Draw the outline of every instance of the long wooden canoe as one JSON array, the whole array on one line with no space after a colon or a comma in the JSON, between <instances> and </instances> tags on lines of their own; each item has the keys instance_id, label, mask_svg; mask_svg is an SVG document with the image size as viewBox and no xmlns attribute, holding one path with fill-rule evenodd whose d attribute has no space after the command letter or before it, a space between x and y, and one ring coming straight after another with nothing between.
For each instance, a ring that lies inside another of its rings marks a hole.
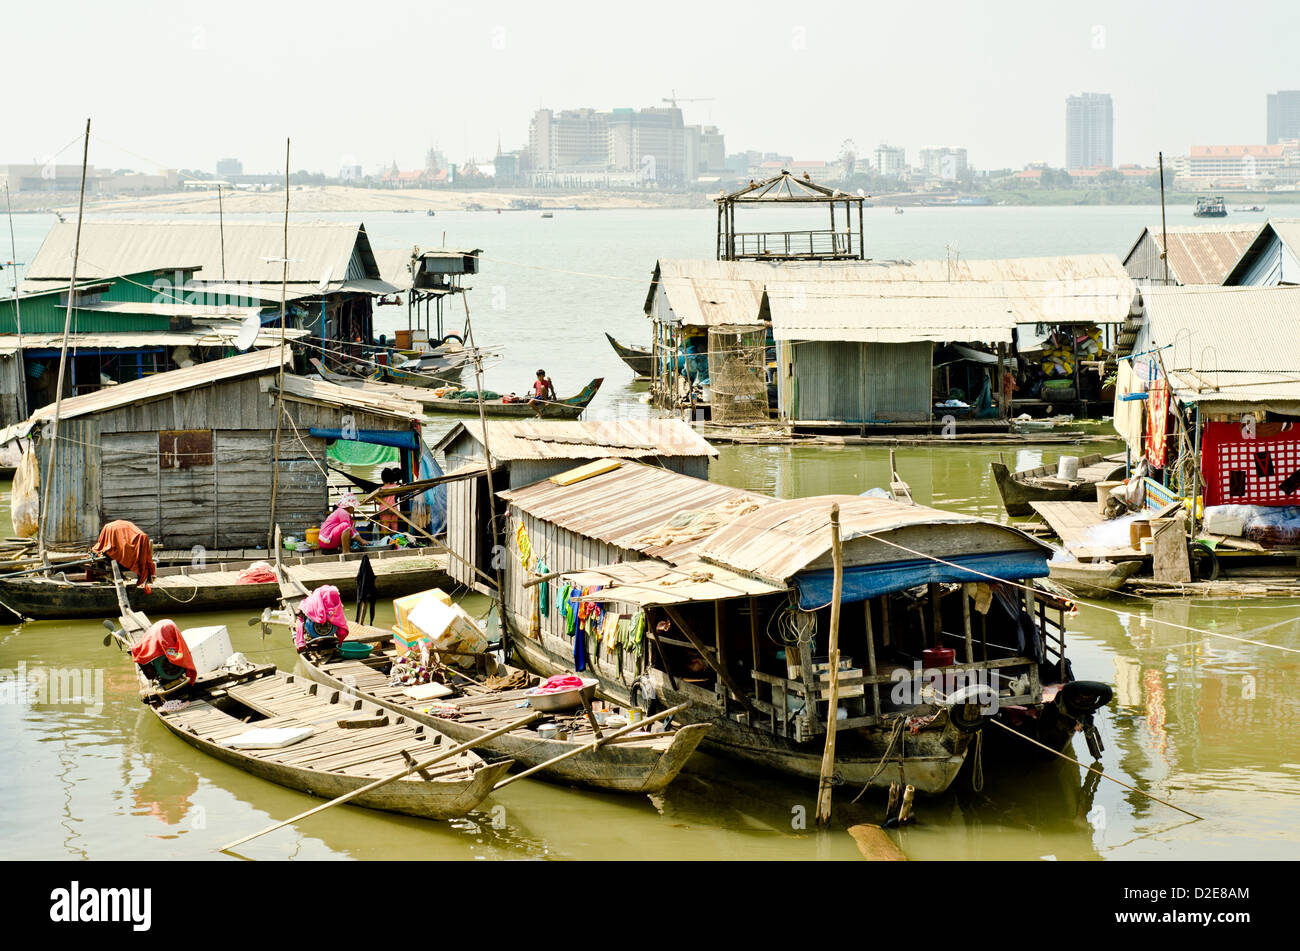
<instances>
[{"instance_id":1,"label":"long wooden canoe","mask_svg":"<svg viewBox=\"0 0 1300 951\"><path fill-rule=\"evenodd\" d=\"M455 706L461 712L459 718L447 719L427 713L429 702L420 703L405 694L406 687L390 685L387 671L397 654L391 649L365 661L336 658L324 660L302 657L307 676L323 685L352 692L366 703L377 705L443 734L458 743L472 742L520 717L520 704L528 699L528 687L493 692L460 678L452 684L456 694L436 702ZM661 791L675 779L710 728L700 722L658 734L629 735L598 748L577 754L539 772L537 776L554 782L616 792L653 793ZM593 741L597 737L580 709L571 716L557 715L567 730L567 739L542 739L537 732L538 723L492 739L474 749L509 758L521 769L538 765Z\"/></svg>"},{"instance_id":2,"label":"long wooden canoe","mask_svg":"<svg viewBox=\"0 0 1300 951\"><path fill-rule=\"evenodd\" d=\"M237 584L239 570L183 569L161 569L150 594L135 586L129 589L130 604L135 610L169 614L209 611L229 608L273 606L280 600L279 583ZM0 603L26 618L38 620L111 617L119 612L114 584L106 581L84 581L84 575L56 571L51 578L40 575L0 579ZM445 557L424 549L412 552L373 553L371 559L379 595L388 599L450 583ZM324 558L293 567L294 573L310 590L328 583L337 587L345 600L356 593L357 559Z\"/></svg>"},{"instance_id":3,"label":"long wooden canoe","mask_svg":"<svg viewBox=\"0 0 1300 951\"><path fill-rule=\"evenodd\" d=\"M606 331L605 335L611 346L622 360L631 368L637 378L651 378L653 371L652 354L649 348L623 345Z\"/></svg>"},{"instance_id":4,"label":"long wooden canoe","mask_svg":"<svg viewBox=\"0 0 1300 951\"><path fill-rule=\"evenodd\" d=\"M603 382L603 378L598 378L589 382L578 395L564 399L544 402L541 406L541 418L558 419L577 419L592 400ZM525 399L518 402L506 403L499 399L482 401L482 411L485 416L512 418L536 418L538 414L532 405ZM478 415L480 403L474 400L426 399L421 401L427 411Z\"/></svg>"},{"instance_id":5,"label":"long wooden canoe","mask_svg":"<svg viewBox=\"0 0 1300 951\"><path fill-rule=\"evenodd\" d=\"M1003 462L991 462L990 469L1008 515L1020 517L1034 514L1029 503L1037 501L1087 501L1096 499L1096 483L1124 474L1124 455L1091 454L1080 458L1078 478L1074 480L1063 480L1057 477L1057 464L1045 465L1012 473Z\"/></svg>"}]
</instances>

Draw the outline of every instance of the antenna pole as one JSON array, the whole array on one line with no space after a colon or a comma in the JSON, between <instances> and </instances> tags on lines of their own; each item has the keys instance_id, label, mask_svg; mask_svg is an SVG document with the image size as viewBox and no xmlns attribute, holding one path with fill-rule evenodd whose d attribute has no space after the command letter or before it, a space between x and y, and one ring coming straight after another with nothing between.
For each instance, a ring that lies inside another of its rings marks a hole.
<instances>
[{"instance_id":1,"label":"antenna pole","mask_svg":"<svg viewBox=\"0 0 1300 951\"><path fill-rule=\"evenodd\" d=\"M49 563L46 548L46 526L49 507L49 495L55 455L58 449L58 427L64 388L64 381L67 365L67 352L75 298L76 273L79 255L79 247L84 211L85 184L87 171L89 137L91 121L88 117L85 130L77 225L75 239L57 382L55 408L50 430L50 436L44 476L42 482L42 497L38 527L38 552L42 562L48 568Z\"/></svg>"},{"instance_id":2,"label":"antenna pole","mask_svg":"<svg viewBox=\"0 0 1300 951\"><path fill-rule=\"evenodd\" d=\"M1168 258L1167 260L1168 249L1165 202L1165 193L1163 173L1163 154L1161 150L1158 154L1158 163L1160 183L1162 230L1162 251L1161 256L1163 263L1163 276L1165 285L1169 285Z\"/></svg>"},{"instance_id":3,"label":"antenna pole","mask_svg":"<svg viewBox=\"0 0 1300 951\"><path fill-rule=\"evenodd\" d=\"M219 216L219 233L220 241L221 271L223 284L226 280L226 272L224 250L224 221L222 191L222 186L218 184Z\"/></svg>"},{"instance_id":4,"label":"antenna pole","mask_svg":"<svg viewBox=\"0 0 1300 951\"><path fill-rule=\"evenodd\" d=\"M288 259L288 231L290 188L289 181L290 139L286 138L285 180L285 206L283 232L282 292L280 306L280 326L279 363L277 379L276 422L273 456L273 479L269 522L267 551L275 550L276 504L278 490L282 424L284 413L284 376L287 280Z\"/></svg>"},{"instance_id":5,"label":"antenna pole","mask_svg":"<svg viewBox=\"0 0 1300 951\"><path fill-rule=\"evenodd\" d=\"M18 294L17 259L9 184L5 186L9 228L11 239L11 262L18 352L17 353L18 375L17 393L19 416L20 420L26 420L28 416L26 389L25 362L21 318L21 305Z\"/></svg>"}]
</instances>

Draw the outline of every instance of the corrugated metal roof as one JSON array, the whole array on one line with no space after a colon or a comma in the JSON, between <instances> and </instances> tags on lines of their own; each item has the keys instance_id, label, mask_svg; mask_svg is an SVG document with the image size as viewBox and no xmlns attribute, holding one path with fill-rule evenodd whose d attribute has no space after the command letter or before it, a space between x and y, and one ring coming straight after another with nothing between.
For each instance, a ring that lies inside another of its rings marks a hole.
<instances>
[{"instance_id":1,"label":"corrugated metal roof","mask_svg":"<svg viewBox=\"0 0 1300 951\"><path fill-rule=\"evenodd\" d=\"M1260 231L1260 225L1217 224L1213 225L1181 226L1167 228L1169 246L1166 257L1172 279L1183 285L1220 285ZM1142 231L1123 259L1126 265L1145 236L1150 235L1157 248L1164 250L1162 229L1155 225Z\"/></svg>"},{"instance_id":2,"label":"corrugated metal roof","mask_svg":"<svg viewBox=\"0 0 1300 951\"><path fill-rule=\"evenodd\" d=\"M282 279L285 240L283 224L227 222L222 230L216 222L167 221L155 222L91 220L83 223L77 269L79 277L102 278L181 266L201 265L200 278L216 281L257 282L278 287ZM289 282L295 283L340 282L361 277L376 279L381 277L362 224L313 222L288 225ZM53 225L27 271L28 280L69 279L77 224L71 221ZM365 274L348 274L354 251L360 256ZM223 273L223 229L224 233L224 278Z\"/></svg>"},{"instance_id":3,"label":"corrugated metal roof","mask_svg":"<svg viewBox=\"0 0 1300 951\"><path fill-rule=\"evenodd\" d=\"M493 420L488 423L489 445L494 462L524 460L616 458L639 459L650 457L717 457L717 451L690 426L678 419L648 419L644 420ZM465 433L482 445L482 425L475 420L456 424L434 447L435 452L444 451Z\"/></svg>"},{"instance_id":4,"label":"corrugated metal roof","mask_svg":"<svg viewBox=\"0 0 1300 951\"><path fill-rule=\"evenodd\" d=\"M410 267L413 253L412 249L380 249L373 252L379 271L381 279L403 292L410 290L412 285L412 276Z\"/></svg>"},{"instance_id":5,"label":"corrugated metal roof","mask_svg":"<svg viewBox=\"0 0 1300 951\"><path fill-rule=\"evenodd\" d=\"M1288 248L1293 256L1300 259L1300 218L1270 218L1258 231L1254 238L1222 281L1226 284L1236 284L1258 254L1268 246L1274 238L1280 240L1284 247Z\"/></svg>"},{"instance_id":6,"label":"corrugated metal roof","mask_svg":"<svg viewBox=\"0 0 1300 951\"><path fill-rule=\"evenodd\" d=\"M1049 548L1014 528L979 518L886 499L842 495L824 496L774 502L738 518L697 547L697 557L780 585L826 558L831 550L830 509L835 502L840 506L841 537L845 543L862 536L887 534L910 526L941 525L968 528L969 552L953 541L944 549L948 556L991 551L991 538L1002 534L1013 548ZM904 561L917 556L879 542L886 555L881 561Z\"/></svg>"},{"instance_id":7,"label":"corrugated metal roof","mask_svg":"<svg viewBox=\"0 0 1300 951\"><path fill-rule=\"evenodd\" d=\"M1237 287L1185 289L1151 288L1143 291L1145 319L1134 351L1140 353L1161 348L1161 362L1180 401L1208 404L1267 403L1280 407L1300 400L1300 287L1277 287Z\"/></svg>"},{"instance_id":8,"label":"corrugated metal roof","mask_svg":"<svg viewBox=\"0 0 1300 951\"><path fill-rule=\"evenodd\" d=\"M1017 323L1120 323L1127 317L1135 286L1116 255L1099 254L1034 258L902 263L870 262L739 262L667 259L658 261L645 304L646 313L653 316L656 288L661 287L675 320L685 325L704 326L758 324L762 319L763 288L770 283L841 284L868 288L868 293L902 296L929 296L959 286L975 285L983 290L952 292L948 296L1001 298L1011 303Z\"/></svg>"},{"instance_id":9,"label":"corrugated metal roof","mask_svg":"<svg viewBox=\"0 0 1300 951\"><path fill-rule=\"evenodd\" d=\"M243 307L225 304L206 305L167 301L135 302L102 301L92 304L77 304L74 310L100 313L137 314L148 314L170 316L186 316L194 318L232 317L237 320L260 314L263 308L259 306Z\"/></svg>"},{"instance_id":10,"label":"corrugated metal roof","mask_svg":"<svg viewBox=\"0 0 1300 951\"><path fill-rule=\"evenodd\" d=\"M286 375L284 379L284 392L287 397L296 397L313 401L417 420L422 418L423 409L420 404L379 395L327 382L294 375Z\"/></svg>"},{"instance_id":11,"label":"corrugated metal roof","mask_svg":"<svg viewBox=\"0 0 1300 951\"><path fill-rule=\"evenodd\" d=\"M684 529L677 538L665 539L661 533L670 520L685 513L709 511L728 505L738 508L773 504L771 498L632 461L624 461L617 468L564 487L548 480L497 494L518 509L572 532L670 562L688 560L702 539L684 537L691 533Z\"/></svg>"},{"instance_id":12,"label":"corrugated metal roof","mask_svg":"<svg viewBox=\"0 0 1300 951\"><path fill-rule=\"evenodd\" d=\"M1005 297L990 297L984 284L915 284L824 282L769 282L765 310L771 316L773 337L778 340L812 340L893 343L930 340L940 342L951 340L1010 343L1016 322L1015 310Z\"/></svg>"},{"instance_id":13,"label":"corrugated metal roof","mask_svg":"<svg viewBox=\"0 0 1300 951\"><path fill-rule=\"evenodd\" d=\"M172 331L121 333L79 333L71 336L69 342L69 354L91 350L134 349L156 347L233 345L239 332L238 324L227 328L216 327L191 331ZM22 336L24 350L61 348L63 337L62 333L26 334ZM278 346L280 341L279 329L260 331L252 346L258 349ZM17 334L0 334L0 353L15 353L18 349ZM295 340L308 334L306 330L286 329L285 339Z\"/></svg>"},{"instance_id":14,"label":"corrugated metal roof","mask_svg":"<svg viewBox=\"0 0 1300 951\"><path fill-rule=\"evenodd\" d=\"M742 597L779 594L789 589L785 586L775 586L734 572L721 566L694 561L675 566L651 559L604 566L566 573L563 578L580 587L601 585L603 589L581 600L599 602L611 601L642 606L678 604L694 601L711 601Z\"/></svg>"},{"instance_id":15,"label":"corrugated metal roof","mask_svg":"<svg viewBox=\"0 0 1300 951\"><path fill-rule=\"evenodd\" d=\"M144 402L174 393L212 383L262 373L279 366L280 354L278 347L263 350L167 372L106 388L90 394L64 399L61 408L61 419L70 418L118 408L129 404ZM55 405L51 404L35 411L32 415L33 420L53 418ZM285 352L285 363L289 362L292 354Z\"/></svg>"}]
</instances>

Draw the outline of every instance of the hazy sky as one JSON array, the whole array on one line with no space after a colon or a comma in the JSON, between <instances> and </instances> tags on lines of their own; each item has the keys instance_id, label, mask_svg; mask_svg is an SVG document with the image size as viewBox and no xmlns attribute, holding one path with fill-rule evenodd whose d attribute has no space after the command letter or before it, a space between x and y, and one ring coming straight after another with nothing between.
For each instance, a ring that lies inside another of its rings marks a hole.
<instances>
[{"instance_id":1,"label":"hazy sky","mask_svg":"<svg viewBox=\"0 0 1300 951\"><path fill-rule=\"evenodd\" d=\"M529 117L538 108L651 106L675 92L712 101L682 104L687 121L720 125L729 152L750 148L832 160L848 138L865 154L882 142L905 146L911 162L923 146L965 146L976 168L1019 167L1030 161L1064 162L1064 98L1079 91L1110 92L1114 98L1116 161L1154 164L1156 150L1183 155L1190 145L1264 142L1266 92L1300 87L1300 2L1265 0L1250 4L1110 2L856 3L565 2L337 2L326 0L291 8L276 2L127 0L121 2L8 4L0 22L7 79L0 136L0 162L42 161L68 144L92 117L91 163L101 167L212 167L220 156L238 156L248 172L282 170L285 136L293 137L292 168L335 173L342 164L419 166L430 143L456 161L526 144ZM78 162L76 148L67 148L58 161Z\"/></svg>"}]
</instances>

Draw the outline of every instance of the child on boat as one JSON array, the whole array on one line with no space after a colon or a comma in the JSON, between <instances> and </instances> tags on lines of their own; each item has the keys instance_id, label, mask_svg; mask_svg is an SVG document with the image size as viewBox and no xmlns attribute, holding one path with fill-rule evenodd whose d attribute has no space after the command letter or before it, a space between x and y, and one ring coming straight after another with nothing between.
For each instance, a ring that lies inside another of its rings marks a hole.
<instances>
[{"instance_id":1,"label":"child on boat","mask_svg":"<svg viewBox=\"0 0 1300 951\"><path fill-rule=\"evenodd\" d=\"M379 509L377 519L387 534L394 534L399 531L400 513L393 496L380 496L379 501ZM389 467L384 469L381 475L384 490L394 488L401 482L402 471L400 467Z\"/></svg>"}]
</instances>

